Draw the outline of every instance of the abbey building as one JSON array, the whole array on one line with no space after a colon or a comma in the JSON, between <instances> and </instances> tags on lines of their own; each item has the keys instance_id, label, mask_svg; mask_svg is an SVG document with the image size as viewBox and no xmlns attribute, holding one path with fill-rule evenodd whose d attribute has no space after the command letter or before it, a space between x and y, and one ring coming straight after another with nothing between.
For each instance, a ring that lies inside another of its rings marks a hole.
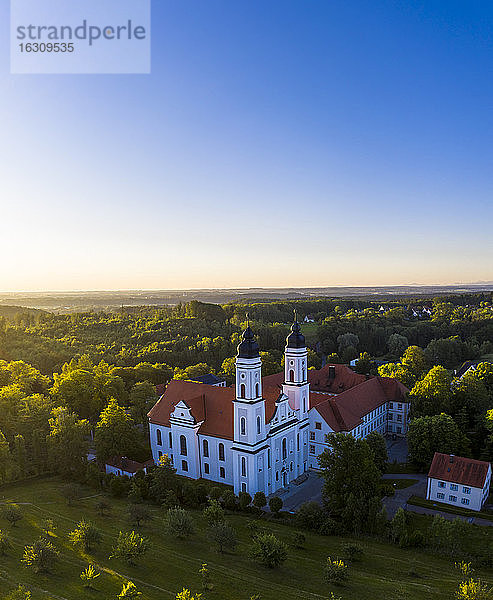
<instances>
[{"instance_id":1,"label":"abbey building","mask_svg":"<svg viewBox=\"0 0 493 600\"><path fill-rule=\"evenodd\" d=\"M409 405L406 395L408 390L396 379L359 375L344 365L327 365L319 370L307 369L307 344L296 321L286 341L284 373L263 377L258 345L249 326L244 332L236 357L236 380L234 386L224 387L188 381L171 380L164 393L149 413L151 447L155 463L165 453L171 457L178 474L196 479L203 478L233 486L236 494L243 491L253 494L258 491L271 495L308 471L318 467L317 456L327 447L326 434L333 432L344 432L361 439L373 431L404 436L407 431Z\"/></svg>"}]
</instances>

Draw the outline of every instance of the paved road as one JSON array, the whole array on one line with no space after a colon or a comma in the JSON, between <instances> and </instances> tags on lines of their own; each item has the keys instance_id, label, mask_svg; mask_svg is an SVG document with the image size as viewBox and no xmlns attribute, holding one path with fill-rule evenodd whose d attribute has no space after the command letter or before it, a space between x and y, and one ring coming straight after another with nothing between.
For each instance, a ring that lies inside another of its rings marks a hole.
<instances>
[{"instance_id":1,"label":"paved road","mask_svg":"<svg viewBox=\"0 0 493 600\"><path fill-rule=\"evenodd\" d=\"M283 510L287 511L294 512L305 502L312 501L322 504L322 489L323 481L316 472L309 472L307 480L298 486L292 483L286 489L276 493L283 501Z\"/></svg>"},{"instance_id":2,"label":"paved road","mask_svg":"<svg viewBox=\"0 0 493 600\"><path fill-rule=\"evenodd\" d=\"M385 497L382 502L386 509L389 518L392 518L400 507L408 509L407 501L411 496L416 495L425 497L427 476L423 474L386 474L382 477L385 479L415 479L419 481L415 484L403 489L395 489L395 495L391 497Z\"/></svg>"}]
</instances>

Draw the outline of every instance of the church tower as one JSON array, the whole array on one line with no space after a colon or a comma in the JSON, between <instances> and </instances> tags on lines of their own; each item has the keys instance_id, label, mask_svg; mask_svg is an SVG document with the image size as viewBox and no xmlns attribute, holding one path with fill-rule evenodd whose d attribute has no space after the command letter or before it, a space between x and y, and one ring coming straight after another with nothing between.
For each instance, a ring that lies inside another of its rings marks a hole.
<instances>
[{"instance_id":1,"label":"church tower","mask_svg":"<svg viewBox=\"0 0 493 600\"><path fill-rule=\"evenodd\" d=\"M236 391L234 403L234 427L233 456L234 483L235 493L245 491L253 495L258 490L266 492L266 483L264 458L266 433L265 414L265 402L262 396L261 360L259 352L259 346L248 323L237 350L236 365Z\"/></svg>"},{"instance_id":2,"label":"church tower","mask_svg":"<svg viewBox=\"0 0 493 600\"><path fill-rule=\"evenodd\" d=\"M283 392L289 397L291 406L299 411L299 420L307 418L309 408L309 388L307 370L307 351L305 339L301 332L301 328L297 320L295 311L294 321L291 328L291 331L286 340L285 355L285 382L283 385Z\"/></svg>"}]
</instances>

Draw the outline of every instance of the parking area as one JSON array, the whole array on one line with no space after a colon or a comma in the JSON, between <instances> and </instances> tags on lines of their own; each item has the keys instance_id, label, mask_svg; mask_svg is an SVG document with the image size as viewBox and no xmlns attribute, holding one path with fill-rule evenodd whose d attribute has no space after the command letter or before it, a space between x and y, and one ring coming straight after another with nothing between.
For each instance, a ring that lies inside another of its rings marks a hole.
<instances>
[{"instance_id":1,"label":"parking area","mask_svg":"<svg viewBox=\"0 0 493 600\"><path fill-rule=\"evenodd\" d=\"M387 451L390 463L394 462L401 463L406 463L408 456L408 449L407 442L406 438L396 438L395 440L390 436L386 437Z\"/></svg>"}]
</instances>

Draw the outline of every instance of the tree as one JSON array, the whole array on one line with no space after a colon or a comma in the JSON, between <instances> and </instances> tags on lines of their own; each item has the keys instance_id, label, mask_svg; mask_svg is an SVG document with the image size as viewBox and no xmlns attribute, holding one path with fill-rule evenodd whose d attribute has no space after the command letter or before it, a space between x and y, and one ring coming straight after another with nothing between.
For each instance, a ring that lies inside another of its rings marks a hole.
<instances>
[{"instance_id":1,"label":"tree","mask_svg":"<svg viewBox=\"0 0 493 600\"><path fill-rule=\"evenodd\" d=\"M470 579L460 582L456 594L457 600L492 600L493 596L493 590L489 588L479 580Z\"/></svg>"},{"instance_id":2,"label":"tree","mask_svg":"<svg viewBox=\"0 0 493 600\"><path fill-rule=\"evenodd\" d=\"M202 598L202 594L197 593L195 594L191 594L193 593L189 590L184 588L181 592L178 593L175 599L176 600L201 600Z\"/></svg>"},{"instance_id":3,"label":"tree","mask_svg":"<svg viewBox=\"0 0 493 600\"><path fill-rule=\"evenodd\" d=\"M102 464L108 459L115 456L127 456L134 450L137 433L134 427L133 419L129 416L124 408L120 406L114 398L111 398L103 411L97 424L94 438L94 442L98 459Z\"/></svg>"},{"instance_id":4,"label":"tree","mask_svg":"<svg viewBox=\"0 0 493 600\"><path fill-rule=\"evenodd\" d=\"M187 511L181 508L176 507L168 510L165 518L164 527L167 534L173 537L182 538L187 537L193 534L195 530L193 519Z\"/></svg>"},{"instance_id":5,"label":"tree","mask_svg":"<svg viewBox=\"0 0 493 600\"><path fill-rule=\"evenodd\" d=\"M130 581L123 584L122 589L117 598L123 600L123 599L127 600L134 599L141 596L141 592L137 590L137 589L134 583Z\"/></svg>"},{"instance_id":6,"label":"tree","mask_svg":"<svg viewBox=\"0 0 493 600\"><path fill-rule=\"evenodd\" d=\"M152 516L148 509L144 506L139 504L130 504L128 507L128 516L130 521L138 527L140 527L143 522L147 522L151 520Z\"/></svg>"},{"instance_id":7,"label":"tree","mask_svg":"<svg viewBox=\"0 0 493 600\"><path fill-rule=\"evenodd\" d=\"M369 353L368 352L360 353L355 365L355 372L362 374L368 374L374 369L374 364Z\"/></svg>"},{"instance_id":8,"label":"tree","mask_svg":"<svg viewBox=\"0 0 493 600\"><path fill-rule=\"evenodd\" d=\"M69 533L69 539L72 544L81 548L85 551L90 551L94 545L99 545L102 540L102 534L92 523L81 520L73 531Z\"/></svg>"},{"instance_id":9,"label":"tree","mask_svg":"<svg viewBox=\"0 0 493 600\"><path fill-rule=\"evenodd\" d=\"M253 504L256 507L260 510L261 510L266 506L267 502L266 497L264 492L258 491L254 494Z\"/></svg>"},{"instance_id":10,"label":"tree","mask_svg":"<svg viewBox=\"0 0 493 600\"><path fill-rule=\"evenodd\" d=\"M373 505L371 501L378 493L378 486L380 479L380 474L375 464L369 444L363 439L357 439L350 435L339 433L327 435L327 442L330 448L321 453L318 458L324 480L323 493L324 502L331 515L342 519L344 526L348 529L356 532L361 531L370 520L370 514L369 507Z\"/></svg>"},{"instance_id":11,"label":"tree","mask_svg":"<svg viewBox=\"0 0 493 600\"><path fill-rule=\"evenodd\" d=\"M7 479L8 473L11 467L12 461L9 445L2 431L0 429L0 483L4 483Z\"/></svg>"},{"instance_id":12,"label":"tree","mask_svg":"<svg viewBox=\"0 0 493 600\"><path fill-rule=\"evenodd\" d=\"M208 539L217 546L220 553L222 553L226 550L234 551L238 542L235 530L224 522L216 522L211 525L208 530Z\"/></svg>"},{"instance_id":13,"label":"tree","mask_svg":"<svg viewBox=\"0 0 493 600\"><path fill-rule=\"evenodd\" d=\"M22 560L25 564L33 569L35 573L44 572L50 572L55 566L59 553L52 543L45 538L42 537L30 545L25 546Z\"/></svg>"},{"instance_id":14,"label":"tree","mask_svg":"<svg viewBox=\"0 0 493 600\"><path fill-rule=\"evenodd\" d=\"M408 337L396 333L392 333L389 337L387 341L387 345L389 352L395 356L401 356L405 352L409 345Z\"/></svg>"},{"instance_id":15,"label":"tree","mask_svg":"<svg viewBox=\"0 0 493 600\"><path fill-rule=\"evenodd\" d=\"M143 425L147 431L149 420L148 422L147 414L156 401L157 397L155 387L150 381L138 381L131 389L129 395L129 401L131 408L131 415L135 422Z\"/></svg>"},{"instance_id":16,"label":"tree","mask_svg":"<svg viewBox=\"0 0 493 600\"><path fill-rule=\"evenodd\" d=\"M16 527L17 522L23 518L23 514L19 508L16 504L9 504L3 511L3 517L13 526L11 527Z\"/></svg>"},{"instance_id":17,"label":"tree","mask_svg":"<svg viewBox=\"0 0 493 600\"><path fill-rule=\"evenodd\" d=\"M134 565L137 559L141 557L148 549L148 543L146 539L134 531L128 532L124 532L120 531L115 545L109 558L120 558L126 560L129 565Z\"/></svg>"},{"instance_id":18,"label":"tree","mask_svg":"<svg viewBox=\"0 0 493 600\"><path fill-rule=\"evenodd\" d=\"M160 504L164 501L167 493L171 490L176 491L177 485L176 469L174 469L171 460L167 454L163 454L160 458L158 466L151 471L150 478L149 495L154 501Z\"/></svg>"},{"instance_id":19,"label":"tree","mask_svg":"<svg viewBox=\"0 0 493 600\"><path fill-rule=\"evenodd\" d=\"M418 379L427 371L428 365L426 357L423 350L418 346L409 346L405 351L401 359L401 363L409 369L416 379Z\"/></svg>"},{"instance_id":20,"label":"tree","mask_svg":"<svg viewBox=\"0 0 493 600\"><path fill-rule=\"evenodd\" d=\"M412 371L409 368L409 367L400 363L387 363L378 367L378 375L382 377L389 377L395 379L399 381L408 388L412 388L416 382L416 378Z\"/></svg>"},{"instance_id":21,"label":"tree","mask_svg":"<svg viewBox=\"0 0 493 600\"><path fill-rule=\"evenodd\" d=\"M302 504L296 513L296 522L298 526L305 530L309 530L318 531L326 516L322 507L318 502L310 501Z\"/></svg>"},{"instance_id":22,"label":"tree","mask_svg":"<svg viewBox=\"0 0 493 600\"><path fill-rule=\"evenodd\" d=\"M18 587L5 597L5 600L32 600L32 595L30 591L26 589L23 585L18 585Z\"/></svg>"},{"instance_id":23,"label":"tree","mask_svg":"<svg viewBox=\"0 0 493 600\"><path fill-rule=\"evenodd\" d=\"M410 393L410 399L414 416L433 415L448 410L452 393L451 390L452 377L448 371L442 366L435 366L420 380L415 384Z\"/></svg>"},{"instance_id":24,"label":"tree","mask_svg":"<svg viewBox=\"0 0 493 600\"><path fill-rule=\"evenodd\" d=\"M84 584L84 587L88 588L92 588L94 581L100 576L100 572L96 571L93 565L90 565L80 573L80 577Z\"/></svg>"},{"instance_id":25,"label":"tree","mask_svg":"<svg viewBox=\"0 0 493 600\"><path fill-rule=\"evenodd\" d=\"M346 349L351 347L355 349L359 344L359 337L355 334L347 332L349 333L342 334L337 337L338 348L339 350L339 354L342 354Z\"/></svg>"},{"instance_id":26,"label":"tree","mask_svg":"<svg viewBox=\"0 0 493 600\"><path fill-rule=\"evenodd\" d=\"M421 470L425 470L430 464L435 452L439 452L449 454L457 454L461 444L461 434L456 423L450 416L443 413L439 415L425 416L414 419L410 422L407 438L408 440L409 456L411 461Z\"/></svg>"},{"instance_id":27,"label":"tree","mask_svg":"<svg viewBox=\"0 0 493 600\"><path fill-rule=\"evenodd\" d=\"M388 459L388 455L387 450L385 439L381 434L376 431L372 431L365 439L370 448L371 453L373 457L374 463L382 475L385 472Z\"/></svg>"},{"instance_id":28,"label":"tree","mask_svg":"<svg viewBox=\"0 0 493 600\"><path fill-rule=\"evenodd\" d=\"M47 439L50 457L50 461L54 469L63 476L72 478L80 475L83 471L87 462L88 442L88 437L90 429L90 423L86 420L80 420L76 414L71 412L65 407L60 406L52 410L52 416L49 420L50 432Z\"/></svg>"},{"instance_id":29,"label":"tree","mask_svg":"<svg viewBox=\"0 0 493 600\"><path fill-rule=\"evenodd\" d=\"M404 510L400 507L395 514L391 521L390 526L390 534L391 538L394 543L399 543L403 541L407 535L407 523L406 514Z\"/></svg>"},{"instance_id":30,"label":"tree","mask_svg":"<svg viewBox=\"0 0 493 600\"><path fill-rule=\"evenodd\" d=\"M203 510L203 515L206 521L209 526L221 522L223 522L225 518L224 511L221 506L217 500L210 500L208 506Z\"/></svg>"},{"instance_id":31,"label":"tree","mask_svg":"<svg viewBox=\"0 0 493 600\"><path fill-rule=\"evenodd\" d=\"M241 510L245 511L250 505L252 501L252 499L251 495L246 492L240 492L238 497L239 501L240 510Z\"/></svg>"},{"instance_id":32,"label":"tree","mask_svg":"<svg viewBox=\"0 0 493 600\"><path fill-rule=\"evenodd\" d=\"M62 496L66 499L68 505L70 506L77 500L82 497L82 491L80 485L73 483L67 483L60 488L60 492Z\"/></svg>"},{"instance_id":33,"label":"tree","mask_svg":"<svg viewBox=\"0 0 493 600\"><path fill-rule=\"evenodd\" d=\"M281 498L275 496L271 498L270 498L268 503L270 511L275 515L277 515L281 510L283 506L283 502Z\"/></svg>"},{"instance_id":34,"label":"tree","mask_svg":"<svg viewBox=\"0 0 493 600\"><path fill-rule=\"evenodd\" d=\"M199 571L199 575L201 576L202 582L202 588L204 592L208 591L208 590L212 589L213 585L211 583L210 578L210 574L207 563L202 563L200 568Z\"/></svg>"},{"instance_id":35,"label":"tree","mask_svg":"<svg viewBox=\"0 0 493 600\"><path fill-rule=\"evenodd\" d=\"M327 559L325 567L324 572L325 579L329 582L334 583L339 583L346 580L348 577L348 566L343 560L339 559L333 559L329 556Z\"/></svg>"},{"instance_id":36,"label":"tree","mask_svg":"<svg viewBox=\"0 0 493 600\"><path fill-rule=\"evenodd\" d=\"M364 552L362 547L356 544L348 543L342 546L342 550L344 554L349 562L354 562L360 559Z\"/></svg>"},{"instance_id":37,"label":"tree","mask_svg":"<svg viewBox=\"0 0 493 600\"><path fill-rule=\"evenodd\" d=\"M0 556L4 556L11 548L12 546L9 537L7 533L1 530L0 531Z\"/></svg>"},{"instance_id":38,"label":"tree","mask_svg":"<svg viewBox=\"0 0 493 600\"><path fill-rule=\"evenodd\" d=\"M111 505L107 500L103 499L96 504L96 509L101 517L107 516L107 515L111 510Z\"/></svg>"},{"instance_id":39,"label":"tree","mask_svg":"<svg viewBox=\"0 0 493 600\"><path fill-rule=\"evenodd\" d=\"M250 558L255 561L260 563L269 568L278 568L288 557L287 546L273 534L264 533L255 537L249 553Z\"/></svg>"}]
</instances>

